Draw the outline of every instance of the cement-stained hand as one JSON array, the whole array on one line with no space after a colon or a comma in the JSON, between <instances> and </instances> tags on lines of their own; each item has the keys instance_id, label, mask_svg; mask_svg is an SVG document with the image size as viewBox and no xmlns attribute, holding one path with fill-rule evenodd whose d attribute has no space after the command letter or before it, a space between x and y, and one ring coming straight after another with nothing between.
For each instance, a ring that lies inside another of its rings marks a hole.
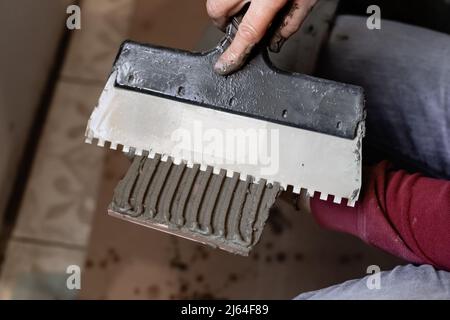
<instances>
[{"instance_id":1,"label":"cement-stained hand","mask_svg":"<svg viewBox=\"0 0 450 320\"><path fill-rule=\"evenodd\" d=\"M318 0L212 0L207 0L207 10L215 25L223 30L226 26L230 18L239 13L242 8L248 3L250 3L249 7L241 23L233 41L228 48L221 56L216 63L214 67L215 71L220 74L225 75L229 74L239 69L245 62L254 45L258 43L264 36L278 12L289 5L281 23L270 42L270 50L274 52L278 52L285 41L294 33L299 29L302 23L317 1Z\"/></svg>"}]
</instances>

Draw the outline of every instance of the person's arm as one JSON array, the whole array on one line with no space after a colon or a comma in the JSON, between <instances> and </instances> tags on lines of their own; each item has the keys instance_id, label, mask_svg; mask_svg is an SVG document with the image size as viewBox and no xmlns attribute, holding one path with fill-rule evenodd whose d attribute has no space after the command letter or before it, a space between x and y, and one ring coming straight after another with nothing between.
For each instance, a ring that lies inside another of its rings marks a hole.
<instances>
[{"instance_id":1,"label":"person's arm","mask_svg":"<svg viewBox=\"0 0 450 320\"><path fill-rule=\"evenodd\" d=\"M250 5L239 27L234 39L230 45L217 61L214 68L217 73L224 75L231 73L239 69L244 63L253 46L259 42L263 37L277 14L281 10L287 5L290 6L279 27L272 38L270 45L270 51L278 52L284 41L297 31L317 0L211 0L207 0L207 10L215 25L222 29L225 28L230 18L239 13L244 6L250 2Z\"/></svg>"},{"instance_id":2,"label":"person's arm","mask_svg":"<svg viewBox=\"0 0 450 320\"><path fill-rule=\"evenodd\" d=\"M316 197L312 198L310 202L311 210L316 219L322 226L335 230L350 233L373 245L411 262L421 264L430 264L442 269L450 270L450 181L441 180L424 177L419 174L409 174L404 171L394 171L387 162L382 162L369 170L365 176L366 180L360 199L354 208L348 207L344 204L339 205L333 204L331 200L322 201Z\"/></svg>"}]
</instances>

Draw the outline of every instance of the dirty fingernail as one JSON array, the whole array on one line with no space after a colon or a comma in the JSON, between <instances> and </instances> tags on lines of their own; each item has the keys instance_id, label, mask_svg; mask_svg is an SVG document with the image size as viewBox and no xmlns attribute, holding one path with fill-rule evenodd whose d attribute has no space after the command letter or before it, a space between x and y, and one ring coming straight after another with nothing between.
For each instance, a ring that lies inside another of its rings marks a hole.
<instances>
[{"instance_id":1,"label":"dirty fingernail","mask_svg":"<svg viewBox=\"0 0 450 320\"><path fill-rule=\"evenodd\" d=\"M215 72L221 75L227 75L236 71L242 67L248 58L255 44L251 44L245 49L243 53L239 54L233 54L225 52L218 60L214 66Z\"/></svg>"},{"instance_id":2,"label":"dirty fingernail","mask_svg":"<svg viewBox=\"0 0 450 320\"><path fill-rule=\"evenodd\" d=\"M222 75L227 75L231 73L237 69L238 63L235 61L227 61L221 58L220 57L214 66L214 70L217 74Z\"/></svg>"},{"instance_id":3,"label":"dirty fingernail","mask_svg":"<svg viewBox=\"0 0 450 320\"><path fill-rule=\"evenodd\" d=\"M225 75L228 74L229 70L229 64L225 63L220 59L219 59L214 66L214 70L217 74L221 75Z\"/></svg>"},{"instance_id":4,"label":"dirty fingernail","mask_svg":"<svg viewBox=\"0 0 450 320\"><path fill-rule=\"evenodd\" d=\"M278 34L276 34L273 38L271 42L269 47L270 51L277 53L281 50L281 48L285 42L286 40L287 39Z\"/></svg>"}]
</instances>

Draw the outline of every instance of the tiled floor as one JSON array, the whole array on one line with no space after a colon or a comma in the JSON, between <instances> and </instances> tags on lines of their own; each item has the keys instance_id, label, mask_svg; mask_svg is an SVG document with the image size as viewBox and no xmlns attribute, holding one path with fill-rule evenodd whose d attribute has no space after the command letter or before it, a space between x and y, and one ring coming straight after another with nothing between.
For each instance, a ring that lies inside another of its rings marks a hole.
<instances>
[{"instance_id":1,"label":"tiled floor","mask_svg":"<svg viewBox=\"0 0 450 320\"><path fill-rule=\"evenodd\" d=\"M126 36L130 20L129 15L134 7L134 0L82 0L82 29L73 32L68 55L50 107L48 116L38 148L15 227L8 246L0 280L0 298L74 298L78 293L66 289L66 267L73 264L83 265L102 175L104 150L84 144L84 133L89 116L97 101L105 80L114 60L117 48Z\"/></svg>"},{"instance_id":2,"label":"tiled floor","mask_svg":"<svg viewBox=\"0 0 450 320\"><path fill-rule=\"evenodd\" d=\"M0 290L0 299L73 299L77 297L78 291L67 290L66 283L68 277L67 268L71 265L79 265L84 261L85 251L78 248L71 248L64 246L38 242L32 239L25 241L22 239L11 241L8 248L8 254L3 269Z\"/></svg>"},{"instance_id":3,"label":"tiled floor","mask_svg":"<svg viewBox=\"0 0 450 320\"><path fill-rule=\"evenodd\" d=\"M203 1L193 0L83 0L82 5L83 22L82 29L73 35L67 58L41 141L15 231L9 245L0 281L0 298L95 298L118 299L199 298L291 298L301 292L319 288L364 275L368 265L377 264L384 270L400 262L352 237L319 229L310 216L297 212L289 198L280 199L270 218L271 222L264 232L261 242L249 258L235 256L106 216L106 209L115 186L129 165L128 160L121 154L82 144L86 122L109 72L119 45L128 36L135 40L188 49L196 47L208 23ZM66 269L71 263L82 266L82 292L68 291L65 287Z\"/></svg>"},{"instance_id":4,"label":"tiled floor","mask_svg":"<svg viewBox=\"0 0 450 320\"><path fill-rule=\"evenodd\" d=\"M62 73L63 80L69 80L78 81L86 85L93 83L97 83L103 86L109 74L119 46L126 39L131 21L131 15L134 9L135 4L135 0L82 0L81 4L82 20L82 25L81 30L74 31L65 62Z\"/></svg>"},{"instance_id":5,"label":"tiled floor","mask_svg":"<svg viewBox=\"0 0 450 320\"><path fill-rule=\"evenodd\" d=\"M84 144L82 139L85 129L85 122L101 91L101 87L76 84L62 81L57 88L43 135L41 139L38 152L34 162L32 174L30 178L15 229L13 233L13 238L28 238L75 245L82 247L86 246L90 230L92 212L95 210L100 175L103 159L103 149L94 149Z\"/></svg>"}]
</instances>

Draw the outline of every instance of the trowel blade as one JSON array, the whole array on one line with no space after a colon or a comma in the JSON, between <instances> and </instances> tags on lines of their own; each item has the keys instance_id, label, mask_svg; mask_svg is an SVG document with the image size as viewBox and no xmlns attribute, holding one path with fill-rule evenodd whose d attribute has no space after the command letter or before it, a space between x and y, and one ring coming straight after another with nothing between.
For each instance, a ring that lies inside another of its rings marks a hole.
<instances>
[{"instance_id":1,"label":"trowel blade","mask_svg":"<svg viewBox=\"0 0 450 320\"><path fill-rule=\"evenodd\" d=\"M186 162L188 167L198 164L203 172L211 165L215 174L224 168L230 178L236 171L244 181L249 175L257 181L262 178L269 183L278 183L285 189L292 185L294 193L299 193L301 189L306 189L311 196L318 191L322 200L332 196L335 203L341 203L342 199L347 199L347 204L353 206L359 195L361 184L361 159L362 149L361 142L364 134L362 124L358 129L356 137L352 140L283 125L199 106L115 86L116 72L113 72L88 123L86 134L86 143L96 143L101 146L108 144L111 149L121 148L125 153L133 150L136 155L144 155L151 158L158 154L164 159L171 158L175 164Z\"/></svg>"}]
</instances>

